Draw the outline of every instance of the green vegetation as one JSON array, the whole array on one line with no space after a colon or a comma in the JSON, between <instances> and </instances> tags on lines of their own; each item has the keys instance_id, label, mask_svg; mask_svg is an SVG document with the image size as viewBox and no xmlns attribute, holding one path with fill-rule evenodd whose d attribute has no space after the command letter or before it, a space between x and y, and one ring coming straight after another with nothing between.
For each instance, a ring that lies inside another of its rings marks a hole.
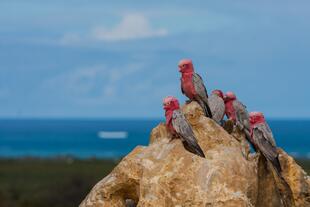
<instances>
[{"instance_id":1,"label":"green vegetation","mask_svg":"<svg viewBox=\"0 0 310 207\"><path fill-rule=\"evenodd\" d=\"M299 165L303 167L303 169L308 173L306 174L310 175L310 159L297 159L296 161Z\"/></svg>"},{"instance_id":2,"label":"green vegetation","mask_svg":"<svg viewBox=\"0 0 310 207\"><path fill-rule=\"evenodd\" d=\"M78 160L69 158L49 159L5 159L0 160L0 207L77 207L94 185L96 183L105 176L110 173L117 163L113 161L93 159L85 160Z\"/></svg>"},{"instance_id":3,"label":"green vegetation","mask_svg":"<svg viewBox=\"0 0 310 207\"><path fill-rule=\"evenodd\" d=\"M0 207L77 207L82 200L96 183L110 172L119 161L100 160L96 159L80 160L69 158L47 159L37 159L26 158L22 159L0 159ZM310 174L310 160L298 160L298 163L303 166L306 171Z\"/></svg>"}]
</instances>

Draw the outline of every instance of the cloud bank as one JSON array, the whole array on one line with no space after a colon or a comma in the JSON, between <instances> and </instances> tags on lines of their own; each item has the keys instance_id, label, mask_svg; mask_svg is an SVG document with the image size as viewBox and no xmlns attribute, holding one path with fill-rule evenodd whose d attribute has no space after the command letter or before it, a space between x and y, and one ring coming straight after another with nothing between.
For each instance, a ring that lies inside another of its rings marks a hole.
<instances>
[{"instance_id":1,"label":"cloud bank","mask_svg":"<svg viewBox=\"0 0 310 207\"><path fill-rule=\"evenodd\" d=\"M88 39L90 41L116 42L123 41L142 39L146 38L161 37L165 36L169 33L166 29L162 28L157 28L153 27L149 19L145 16L141 14L133 13L124 15L120 22L112 28L108 28L103 26L97 26L91 29L86 38L81 35L73 33L66 33L60 40L61 44L72 44L79 43Z\"/></svg>"},{"instance_id":2,"label":"cloud bank","mask_svg":"<svg viewBox=\"0 0 310 207\"><path fill-rule=\"evenodd\" d=\"M109 41L115 41L128 40L145 38L165 36L168 34L167 30L162 28L158 29L152 27L148 19L144 16L140 14L129 14L124 16L120 23L113 28L109 29L102 27L97 27L92 31L92 35L94 39L98 40Z\"/></svg>"}]
</instances>

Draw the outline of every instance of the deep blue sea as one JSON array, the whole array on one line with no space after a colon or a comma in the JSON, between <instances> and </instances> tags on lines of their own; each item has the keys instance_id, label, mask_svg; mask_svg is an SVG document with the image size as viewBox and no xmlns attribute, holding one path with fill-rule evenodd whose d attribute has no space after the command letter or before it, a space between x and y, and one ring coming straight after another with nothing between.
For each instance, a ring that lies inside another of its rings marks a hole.
<instances>
[{"instance_id":1,"label":"deep blue sea","mask_svg":"<svg viewBox=\"0 0 310 207\"><path fill-rule=\"evenodd\" d=\"M0 157L40 156L40 157L63 156L68 155L83 158L93 157L108 158L117 158L125 155L138 145L147 145L151 129L158 125L161 120L0 120ZM297 157L306 157L310 158L310 139L309 135L310 125L310 121L292 120L270 120L269 123L275 136L278 146L282 147L290 154Z\"/></svg>"}]
</instances>

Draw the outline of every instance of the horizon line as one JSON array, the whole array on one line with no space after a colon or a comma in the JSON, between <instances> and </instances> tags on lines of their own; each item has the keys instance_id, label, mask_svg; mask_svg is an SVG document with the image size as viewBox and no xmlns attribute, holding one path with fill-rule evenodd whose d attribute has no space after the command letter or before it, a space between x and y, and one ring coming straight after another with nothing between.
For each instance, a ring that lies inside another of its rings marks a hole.
<instances>
[{"instance_id":1,"label":"horizon line","mask_svg":"<svg viewBox=\"0 0 310 207\"><path fill-rule=\"evenodd\" d=\"M127 120L163 120L166 118L164 117L2 117L1 116L0 121L4 121L23 120L30 120L28 121L35 120L56 120L54 121L60 120L58 121L63 120L74 121L74 120L78 121L87 120L105 120L114 120L118 121ZM310 121L310 117L266 117L267 120L280 120L278 121L285 120L304 121Z\"/></svg>"}]
</instances>

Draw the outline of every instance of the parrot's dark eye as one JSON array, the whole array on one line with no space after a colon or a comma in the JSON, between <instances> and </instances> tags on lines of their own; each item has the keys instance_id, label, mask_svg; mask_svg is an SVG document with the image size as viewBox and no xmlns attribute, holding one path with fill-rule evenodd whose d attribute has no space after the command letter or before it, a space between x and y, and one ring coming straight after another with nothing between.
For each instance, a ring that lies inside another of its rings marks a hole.
<instances>
[{"instance_id":1,"label":"parrot's dark eye","mask_svg":"<svg viewBox=\"0 0 310 207\"><path fill-rule=\"evenodd\" d=\"M185 68L186 65L181 66L184 68Z\"/></svg>"}]
</instances>

